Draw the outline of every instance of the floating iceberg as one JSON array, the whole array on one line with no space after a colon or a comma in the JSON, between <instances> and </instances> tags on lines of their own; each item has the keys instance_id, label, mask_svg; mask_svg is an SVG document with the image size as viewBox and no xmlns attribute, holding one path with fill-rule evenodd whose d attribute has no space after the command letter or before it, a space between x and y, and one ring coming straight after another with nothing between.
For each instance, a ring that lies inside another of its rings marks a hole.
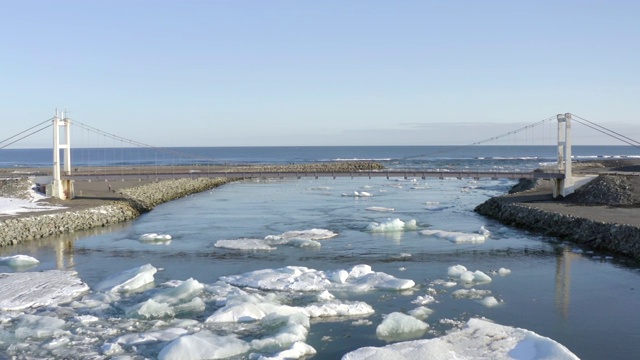
<instances>
[{"instance_id":1,"label":"floating iceberg","mask_svg":"<svg viewBox=\"0 0 640 360\"><path fill-rule=\"evenodd\" d=\"M424 230L419 233L427 236L433 236L439 238L445 239L451 241L455 243L473 243L475 244L480 243L484 243L488 236L474 233L452 232L440 230Z\"/></svg>"},{"instance_id":2,"label":"floating iceberg","mask_svg":"<svg viewBox=\"0 0 640 360\"><path fill-rule=\"evenodd\" d=\"M115 292L127 292L136 290L146 285L154 282L154 275L158 270L150 264L147 264L142 266L124 271L114 275L102 281L94 287L94 291Z\"/></svg>"},{"instance_id":3,"label":"floating iceberg","mask_svg":"<svg viewBox=\"0 0 640 360\"><path fill-rule=\"evenodd\" d=\"M403 290L415 286L415 281L406 279L399 279L381 272L373 272L369 265L357 265L350 270L325 272L304 267L290 266L278 269L265 269L238 275L224 276L219 279L235 286L255 288L265 290L290 291L320 291L336 289L355 291L368 291L374 289ZM349 275L344 277L344 271Z\"/></svg>"},{"instance_id":4,"label":"floating iceberg","mask_svg":"<svg viewBox=\"0 0 640 360\"><path fill-rule=\"evenodd\" d=\"M382 339L391 340L413 338L421 337L428 330L429 325L422 321L409 315L398 312L394 312L385 316L383 321L376 329L376 335Z\"/></svg>"},{"instance_id":5,"label":"floating iceberg","mask_svg":"<svg viewBox=\"0 0 640 360\"><path fill-rule=\"evenodd\" d=\"M161 350L158 356L158 360L170 360L177 359L181 360L200 359L223 359L245 353L250 350L248 343L231 335L225 336L219 336L205 330L192 335L183 336L171 342Z\"/></svg>"},{"instance_id":6,"label":"floating iceberg","mask_svg":"<svg viewBox=\"0 0 640 360\"><path fill-rule=\"evenodd\" d=\"M0 265L8 266L15 269L22 269L38 265L40 263L37 259L27 255L14 255L12 256L4 257L0 257Z\"/></svg>"},{"instance_id":7,"label":"floating iceberg","mask_svg":"<svg viewBox=\"0 0 640 360\"><path fill-rule=\"evenodd\" d=\"M371 197L373 196L371 193L363 191L362 192L354 191L352 194L344 193L343 192L342 196L347 197Z\"/></svg>"},{"instance_id":8,"label":"floating iceberg","mask_svg":"<svg viewBox=\"0 0 640 360\"><path fill-rule=\"evenodd\" d=\"M378 206L370 206L372 207L368 207L364 210L370 211L381 212L392 212L396 209L392 208L390 208Z\"/></svg>"},{"instance_id":9,"label":"floating iceberg","mask_svg":"<svg viewBox=\"0 0 640 360\"><path fill-rule=\"evenodd\" d=\"M276 250L276 247L271 246L267 241L263 239L259 239L241 238L242 239L228 240L218 240L214 245L214 247L221 248L236 250L258 250L267 251Z\"/></svg>"},{"instance_id":10,"label":"floating iceberg","mask_svg":"<svg viewBox=\"0 0 640 360\"><path fill-rule=\"evenodd\" d=\"M438 338L397 343L383 347L366 347L347 353L341 360L390 359L427 359L431 358L448 359L536 359L577 360L578 358L565 347L551 339L539 335L528 330L504 326L480 319L470 319L464 329L450 333L442 337Z\"/></svg>"},{"instance_id":11,"label":"floating iceberg","mask_svg":"<svg viewBox=\"0 0 640 360\"><path fill-rule=\"evenodd\" d=\"M416 220L410 220L405 222L397 218L395 219L388 219L388 221L384 223L371 222L367 227L367 231L379 233L384 232L393 232L412 231L417 229Z\"/></svg>"},{"instance_id":12,"label":"floating iceberg","mask_svg":"<svg viewBox=\"0 0 640 360\"><path fill-rule=\"evenodd\" d=\"M170 243L171 239L172 239L171 235L167 234L148 233L144 233L146 234L142 234L139 238L139 241L144 242L149 242Z\"/></svg>"}]
</instances>

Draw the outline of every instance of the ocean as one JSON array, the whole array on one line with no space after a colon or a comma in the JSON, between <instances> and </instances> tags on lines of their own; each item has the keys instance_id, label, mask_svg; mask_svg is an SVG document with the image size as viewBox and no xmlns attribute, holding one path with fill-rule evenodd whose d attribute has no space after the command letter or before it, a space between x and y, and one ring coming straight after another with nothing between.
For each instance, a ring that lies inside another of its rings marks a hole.
<instances>
[{"instance_id":1,"label":"ocean","mask_svg":"<svg viewBox=\"0 0 640 360\"><path fill-rule=\"evenodd\" d=\"M317 350L312 359L340 359L344 354L366 346L378 347L409 340L441 338L475 318L487 319L501 325L529 330L562 344L581 359L624 359L636 357L640 325L640 263L609 253L594 252L571 243L506 226L476 214L473 209L488 198L505 193L515 182L501 179L468 179L302 178L241 181L167 203L133 221L109 227L33 241L17 246L0 249L0 256L28 255L41 261L30 268L2 267L4 273L74 270L90 290L74 302L40 308L1 312L0 358L157 358L177 336L207 331L218 336L231 336L252 345L252 349L229 358L245 359L269 356L288 347L286 339L295 338ZM279 147L275 148L172 148L163 157L147 155L143 149L78 149L72 155L73 167L190 163L235 164L302 163L324 161L375 160L390 168L497 170L530 170L555 161L555 147ZM326 288L334 304L371 306L373 313L337 313L312 318L299 333L269 321L214 322L212 318L232 302L239 291L248 303L302 307L329 303L318 288L322 275L334 280L344 273L354 274L370 268L366 279L336 281ZM107 278L147 264L157 269L153 283L135 291L115 294L99 292ZM409 313L423 307L421 319L429 329L381 337L379 327L390 313ZM2 168L49 167L50 151L41 149L13 150L0 150ZM575 147L573 152L577 160L640 157L637 147ZM456 264L489 277L490 281L474 279L466 283L450 271ZM188 297L166 292L194 282L203 285ZM164 299L166 307L145 308ZM148 236L153 233L170 235L171 239ZM411 280L414 285L407 288L390 284L406 284ZM188 161L176 154L193 154Z\"/></svg>"}]
</instances>

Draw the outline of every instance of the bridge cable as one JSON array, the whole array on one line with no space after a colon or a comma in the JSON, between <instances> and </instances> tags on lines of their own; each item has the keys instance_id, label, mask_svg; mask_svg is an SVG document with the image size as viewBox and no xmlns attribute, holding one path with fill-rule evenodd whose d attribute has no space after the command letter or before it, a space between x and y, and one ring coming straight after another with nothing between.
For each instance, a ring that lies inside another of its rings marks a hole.
<instances>
[{"instance_id":1,"label":"bridge cable","mask_svg":"<svg viewBox=\"0 0 640 360\"><path fill-rule=\"evenodd\" d=\"M52 118L50 118L34 126L10 137L4 140L0 141L0 145L1 144L10 140L27 132L48 122L54 119ZM29 135L27 136L29 136L33 134L33 133Z\"/></svg>"},{"instance_id":2,"label":"bridge cable","mask_svg":"<svg viewBox=\"0 0 640 360\"><path fill-rule=\"evenodd\" d=\"M139 147L144 147L152 149L164 153L176 156L189 158L196 159L211 160L215 160L216 159L200 156L202 155L192 154L186 153L159 147L147 144L126 138L104 131L78 121L71 122L87 130L103 136L122 141Z\"/></svg>"},{"instance_id":3,"label":"bridge cable","mask_svg":"<svg viewBox=\"0 0 640 360\"><path fill-rule=\"evenodd\" d=\"M576 115L572 113L575 121L581 124L599 132L614 138L635 147L640 147L640 142L637 141L619 133L607 128L592 122ZM616 135L611 135L610 133L614 134ZM580 120L575 120L576 118Z\"/></svg>"},{"instance_id":4,"label":"bridge cable","mask_svg":"<svg viewBox=\"0 0 640 360\"><path fill-rule=\"evenodd\" d=\"M524 131L537 126L542 125L552 120L556 119L556 116L553 116L515 130L496 136L483 140L475 142L470 144L458 146L450 149L441 150L419 155L404 157L403 160L422 157L430 156L439 154L458 150L469 147L483 144L492 141L498 140L505 137Z\"/></svg>"},{"instance_id":5,"label":"bridge cable","mask_svg":"<svg viewBox=\"0 0 640 360\"><path fill-rule=\"evenodd\" d=\"M54 125L52 124L50 124L42 128L32 132L14 141L0 147L0 149L3 149L26 138L42 131Z\"/></svg>"}]
</instances>

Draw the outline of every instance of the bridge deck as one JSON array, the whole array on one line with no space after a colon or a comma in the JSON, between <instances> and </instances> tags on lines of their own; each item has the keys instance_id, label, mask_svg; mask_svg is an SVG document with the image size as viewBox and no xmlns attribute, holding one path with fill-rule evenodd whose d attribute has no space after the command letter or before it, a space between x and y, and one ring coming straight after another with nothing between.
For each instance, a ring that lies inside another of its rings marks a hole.
<instances>
[{"instance_id":1,"label":"bridge deck","mask_svg":"<svg viewBox=\"0 0 640 360\"><path fill-rule=\"evenodd\" d=\"M559 173L537 172L493 172L471 171L435 171L401 170L366 171L340 172L297 172L275 171L247 171L211 172L196 170L185 172L166 172L133 174L108 172L89 174L74 174L63 178L78 181L100 181L131 180L140 179L144 180L206 177L213 178L219 177L226 178L311 178L330 177L334 178L343 177L358 178L356 177L369 178L375 177L398 178L466 178L519 179L523 178L538 179L545 179L562 178L563 174Z\"/></svg>"}]
</instances>

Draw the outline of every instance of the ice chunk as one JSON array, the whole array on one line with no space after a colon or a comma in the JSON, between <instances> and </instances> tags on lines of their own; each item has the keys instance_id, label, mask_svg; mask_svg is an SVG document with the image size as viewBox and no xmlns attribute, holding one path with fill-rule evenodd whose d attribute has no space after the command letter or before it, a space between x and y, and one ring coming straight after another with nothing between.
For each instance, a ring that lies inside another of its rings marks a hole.
<instances>
[{"instance_id":1,"label":"ice chunk","mask_svg":"<svg viewBox=\"0 0 640 360\"><path fill-rule=\"evenodd\" d=\"M139 241L145 243L154 244L169 245L171 242L172 237L168 234L146 233L144 234L143 234L139 237Z\"/></svg>"},{"instance_id":2,"label":"ice chunk","mask_svg":"<svg viewBox=\"0 0 640 360\"><path fill-rule=\"evenodd\" d=\"M429 325L409 315L397 312L386 315L382 322L376 329L376 335L380 338L384 339L413 338L422 336L428 329Z\"/></svg>"},{"instance_id":3,"label":"ice chunk","mask_svg":"<svg viewBox=\"0 0 640 360\"><path fill-rule=\"evenodd\" d=\"M485 298L479 301L479 302L487 307L493 307L500 304L499 303L498 300L494 297L492 296L488 296L490 297L485 297Z\"/></svg>"},{"instance_id":4,"label":"ice chunk","mask_svg":"<svg viewBox=\"0 0 640 360\"><path fill-rule=\"evenodd\" d=\"M259 270L239 275L224 276L219 279L235 286L249 287L266 290L293 291L321 291L330 288L331 283L326 277L324 273L304 267L288 266L288 267L277 269L269 269Z\"/></svg>"},{"instance_id":5,"label":"ice chunk","mask_svg":"<svg viewBox=\"0 0 640 360\"><path fill-rule=\"evenodd\" d=\"M355 316L369 315L375 312L371 306L363 302L346 302L335 301L319 304L312 304L305 307L305 311L313 318L322 317Z\"/></svg>"},{"instance_id":6,"label":"ice chunk","mask_svg":"<svg viewBox=\"0 0 640 360\"><path fill-rule=\"evenodd\" d=\"M236 250L268 250L266 251L276 250L276 247L271 246L266 240L262 239L258 239L240 238L242 239L228 240L218 240L214 245L214 247L221 248Z\"/></svg>"},{"instance_id":7,"label":"ice chunk","mask_svg":"<svg viewBox=\"0 0 640 360\"><path fill-rule=\"evenodd\" d=\"M481 226L479 231L477 232L481 235L486 236L484 237L489 237L491 234L492 233L483 226Z\"/></svg>"},{"instance_id":8,"label":"ice chunk","mask_svg":"<svg viewBox=\"0 0 640 360\"><path fill-rule=\"evenodd\" d=\"M426 305L435 302L435 298L433 296L429 295L424 295L426 296L418 296L414 301L413 299L412 303L420 305Z\"/></svg>"},{"instance_id":9,"label":"ice chunk","mask_svg":"<svg viewBox=\"0 0 640 360\"><path fill-rule=\"evenodd\" d=\"M420 234L445 239L455 243L471 243L475 244L480 243L484 243L487 237L487 236L479 234L458 232L452 232L440 230L424 230L419 232Z\"/></svg>"},{"instance_id":10,"label":"ice chunk","mask_svg":"<svg viewBox=\"0 0 640 360\"><path fill-rule=\"evenodd\" d=\"M279 235L270 235L264 238L266 240L275 241L280 240L301 239L316 240L323 240L327 239L332 238L338 235L338 234L330 230L324 229L317 229L315 228L313 229L297 231L288 231Z\"/></svg>"},{"instance_id":11,"label":"ice chunk","mask_svg":"<svg viewBox=\"0 0 640 360\"><path fill-rule=\"evenodd\" d=\"M454 298L475 299L482 299L492 294L490 290L465 289L460 289L453 292L452 295Z\"/></svg>"},{"instance_id":12,"label":"ice chunk","mask_svg":"<svg viewBox=\"0 0 640 360\"><path fill-rule=\"evenodd\" d=\"M378 206L370 206L372 207L368 207L364 210L370 211L381 212L393 212L394 210L394 208L390 208Z\"/></svg>"},{"instance_id":13,"label":"ice chunk","mask_svg":"<svg viewBox=\"0 0 640 360\"><path fill-rule=\"evenodd\" d=\"M450 266L448 269L448 275L452 277L459 278L460 278L461 275L467 271L467 269L465 266L461 265L457 265L453 266Z\"/></svg>"},{"instance_id":14,"label":"ice chunk","mask_svg":"<svg viewBox=\"0 0 640 360\"><path fill-rule=\"evenodd\" d=\"M371 222L367 227L366 231L375 232L394 232L411 231L417 229L417 225L416 220L410 220L405 222L397 218L395 219L388 219L388 221L384 223Z\"/></svg>"},{"instance_id":15,"label":"ice chunk","mask_svg":"<svg viewBox=\"0 0 640 360\"><path fill-rule=\"evenodd\" d=\"M154 275L158 270L150 264L147 264L142 266L127 270L109 277L98 284L94 287L94 291L117 292L124 292L133 291L142 287L150 283L154 282Z\"/></svg>"},{"instance_id":16,"label":"ice chunk","mask_svg":"<svg viewBox=\"0 0 640 360\"><path fill-rule=\"evenodd\" d=\"M175 339L188 333L186 329L180 328L169 328L162 330L154 331L142 333L135 333L123 335L117 338L114 343L128 346L161 342L165 342L172 341Z\"/></svg>"},{"instance_id":17,"label":"ice chunk","mask_svg":"<svg viewBox=\"0 0 640 360\"><path fill-rule=\"evenodd\" d=\"M64 330L65 322L64 320L52 317L24 314L19 317L18 323L15 332L15 337L20 340L24 340L28 338L48 338L66 336L70 335L69 331Z\"/></svg>"},{"instance_id":18,"label":"ice chunk","mask_svg":"<svg viewBox=\"0 0 640 360\"><path fill-rule=\"evenodd\" d=\"M202 359L222 359L242 354L248 352L250 348L246 342L231 335L225 336L219 336L214 334L209 331L202 331L192 335L183 336L171 342L161 350L158 356L158 360L171 360L175 359L179 360Z\"/></svg>"},{"instance_id":19,"label":"ice chunk","mask_svg":"<svg viewBox=\"0 0 640 360\"><path fill-rule=\"evenodd\" d=\"M551 339L539 335L528 330L504 326L478 319L470 319L464 329L450 333L439 338L398 343L379 348L373 347L364 347L344 355L342 360L404 359L428 359L432 358L453 359L542 359L577 360L578 358L565 347Z\"/></svg>"},{"instance_id":20,"label":"ice chunk","mask_svg":"<svg viewBox=\"0 0 640 360\"><path fill-rule=\"evenodd\" d=\"M0 265L8 266L15 269L26 268L35 266L40 263L37 259L27 255L14 255L12 256L4 257L0 257Z\"/></svg>"},{"instance_id":21,"label":"ice chunk","mask_svg":"<svg viewBox=\"0 0 640 360\"><path fill-rule=\"evenodd\" d=\"M283 316L304 312L301 308L280 304L272 298L268 298L255 294L239 294L230 298L225 306L219 309L206 319L206 323L243 322L251 322L259 320L269 315L277 314Z\"/></svg>"},{"instance_id":22,"label":"ice chunk","mask_svg":"<svg viewBox=\"0 0 640 360\"><path fill-rule=\"evenodd\" d=\"M256 359L261 360L282 360L299 359L308 356L316 354L316 350L309 345L305 343L300 341L296 341L290 348L277 353L272 356L261 356Z\"/></svg>"},{"instance_id":23,"label":"ice chunk","mask_svg":"<svg viewBox=\"0 0 640 360\"><path fill-rule=\"evenodd\" d=\"M355 191L351 194L345 193L342 194L342 196L349 197L349 196L354 197L371 197L373 196L371 193L363 191L361 192Z\"/></svg>"},{"instance_id":24,"label":"ice chunk","mask_svg":"<svg viewBox=\"0 0 640 360\"><path fill-rule=\"evenodd\" d=\"M511 274L511 270L505 268L501 268L498 270L498 274L501 276L505 276Z\"/></svg>"},{"instance_id":25,"label":"ice chunk","mask_svg":"<svg viewBox=\"0 0 640 360\"><path fill-rule=\"evenodd\" d=\"M433 313L433 310L423 306L420 306L408 312L408 316L409 315L421 320L425 320L430 315Z\"/></svg>"},{"instance_id":26,"label":"ice chunk","mask_svg":"<svg viewBox=\"0 0 640 360\"><path fill-rule=\"evenodd\" d=\"M252 349L263 352L272 352L290 348L296 342L304 342L308 334L309 322L309 318L304 314L299 313L287 316L283 316L273 315L263 320L263 326L277 330L274 334L261 339L254 339L250 344Z\"/></svg>"},{"instance_id":27,"label":"ice chunk","mask_svg":"<svg viewBox=\"0 0 640 360\"><path fill-rule=\"evenodd\" d=\"M32 308L46 306L56 306L60 304L67 303L89 290L89 287L79 279L76 272L72 271L49 270L40 272L13 273L3 274L0 277L0 310L5 311L20 310L31 307Z\"/></svg>"},{"instance_id":28,"label":"ice chunk","mask_svg":"<svg viewBox=\"0 0 640 360\"><path fill-rule=\"evenodd\" d=\"M343 273L336 279L336 271L324 272L304 267L291 266L278 269L268 269L260 270L238 275L224 276L219 279L235 286L250 287L265 290L292 291L320 291L334 289L357 291L368 291L374 289L381 289L400 290L412 288L415 284L414 280L396 278L390 275L380 272L373 272L369 265L358 265L353 267L348 276L343 282L332 282L332 280L340 280L345 278Z\"/></svg>"}]
</instances>

